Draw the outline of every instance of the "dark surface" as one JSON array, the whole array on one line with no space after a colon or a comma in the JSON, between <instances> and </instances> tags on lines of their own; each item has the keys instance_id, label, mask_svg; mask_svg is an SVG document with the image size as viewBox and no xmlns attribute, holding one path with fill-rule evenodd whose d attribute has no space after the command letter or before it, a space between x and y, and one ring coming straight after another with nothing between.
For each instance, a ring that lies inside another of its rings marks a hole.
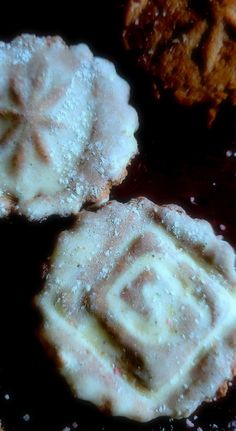
<instances>
[{"instance_id":1,"label":"dark surface","mask_svg":"<svg viewBox=\"0 0 236 431\"><path fill-rule=\"evenodd\" d=\"M122 10L112 1L97 1L85 7L81 4L58 6L55 15L46 8L33 6L22 11L17 23L8 26L5 30L1 26L1 39L9 39L23 31L45 34L61 34L68 43L87 42L96 55L101 55L114 61L120 74L130 82L132 87L132 103L138 111L140 119L140 129L137 135L141 154L130 167L126 182L112 191L112 197L124 202L134 196L144 195L159 203L179 203L193 216L205 218L213 224L216 231L236 246L236 156L236 132L233 118L236 113L225 107L213 129L209 131L205 127L205 113L200 109L191 110L180 108L167 98L159 105L152 98L150 82L135 66L131 56L124 52L121 40L121 20ZM32 224L18 218L0 222L1 254L0 330L1 349L0 360L0 415L7 431L60 431L77 421L78 430L101 431L132 430L163 431L192 429L187 427L186 421L157 420L145 425L140 425L128 420L107 417L87 403L73 399L68 388L54 370L54 365L47 357L36 336L39 319L32 305L32 299L40 288L41 264L51 252L56 234L71 225L71 219L61 220L53 218L42 224ZM205 431L217 429L221 431L234 429L232 421L236 419L236 389L232 388L225 399L213 404L204 406L195 414L199 417L193 420L196 431L199 426ZM23 418L25 414L31 415L27 422ZM21 12L15 9L15 17ZM5 398L8 393L10 399Z\"/></svg>"}]
</instances>

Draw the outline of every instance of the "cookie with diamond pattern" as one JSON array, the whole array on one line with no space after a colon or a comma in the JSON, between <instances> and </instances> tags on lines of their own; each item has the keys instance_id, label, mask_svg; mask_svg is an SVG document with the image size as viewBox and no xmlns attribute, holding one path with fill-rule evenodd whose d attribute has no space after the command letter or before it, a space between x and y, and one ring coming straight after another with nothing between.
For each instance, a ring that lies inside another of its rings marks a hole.
<instances>
[{"instance_id":1,"label":"cookie with diamond pattern","mask_svg":"<svg viewBox=\"0 0 236 431\"><path fill-rule=\"evenodd\" d=\"M47 347L56 354L58 366L76 396L90 401L116 415L120 415L146 422L158 416L187 417L204 401L213 399L216 395L223 395L227 388L227 381L231 380L235 372L236 356L236 284L235 255L231 246L215 235L209 223L203 220L190 218L182 209L173 205L159 207L143 197L124 204L112 201L96 212L82 211L72 229L61 234L51 259L43 291L37 298L36 302L41 311L43 318L41 337Z\"/></svg>"}]
</instances>

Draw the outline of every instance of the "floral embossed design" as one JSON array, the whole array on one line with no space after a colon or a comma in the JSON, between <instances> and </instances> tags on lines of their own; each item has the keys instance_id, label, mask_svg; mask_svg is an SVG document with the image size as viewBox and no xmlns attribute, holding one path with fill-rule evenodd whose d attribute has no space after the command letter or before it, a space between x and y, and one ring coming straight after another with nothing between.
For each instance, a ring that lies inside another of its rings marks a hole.
<instances>
[{"instance_id":1,"label":"floral embossed design","mask_svg":"<svg viewBox=\"0 0 236 431\"><path fill-rule=\"evenodd\" d=\"M36 154L42 162L48 163L50 159L47 149L47 144L43 141L42 130L51 130L54 128L61 128L63 124L50 117L49 109L59 102L66 90L65 86L59 87L55 86L50 89L45 91L45 84L48 65L43 61L37 65L34 73L31 79L23 75L17 68L12 74L9 81L9 93L10 103L7 107L0 106L0 119L7 121L7 126L0 138L0 146L13 145L11 160L11 164L12 172L17 174L25 161L25 147L28 142L32 143Z\"/></svg>"},{"instance_id":2,"label":"floral embossed design","mask_svg":"<svg viewBox=\"0 0 236 431\"><path fill-rule=\"evenodd\" d=\"M196 103L206 103L209 107L209 126L214 121L221 103L228 98L234 105L236 100L236 45L234 34L236 27L236 0L206 0L202 2L194 0L157 0L141 1L129 0L126 15L126 27L124 33L125 44L128 49L134 49L138 51L139 61L144 68L150 72L154 79L154 86L157 98L163 89L171 91L179 103L186 105L192 105Z\"/></svg>"}]
</instances>

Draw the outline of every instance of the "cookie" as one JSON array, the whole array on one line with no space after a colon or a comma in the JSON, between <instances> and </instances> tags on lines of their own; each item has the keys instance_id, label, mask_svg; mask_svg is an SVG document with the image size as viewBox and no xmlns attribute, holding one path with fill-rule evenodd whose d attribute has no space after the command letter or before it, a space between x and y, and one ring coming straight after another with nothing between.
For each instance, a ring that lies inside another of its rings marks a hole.
<instances>
[{"instance_id":1,"label":"cookie","mask_svg":"<svg viewBox=\"0 0 236 431\"><path fill-rule=\"evenodd\" d=\"M106 60L94 56L85 44L68 47L60 37L38 37L31 35L23 35L10 42L0 44L0 160L1 164L0 179L0 216L5 216L12 212L22 214L33 220L42 219L52 214L67 215L78 212L85 202L99 203L108 199L109 191L113 184L119 184L126 175L126 168L132 158L137 152L137 144L133 135L138 125L137 115L134 109L128 105L129 93L129 86L116 72L113 64Z\"/></svg>"},{"instance_id":2,"label":"cookie","mask_svg":"<svg viewBox=\"0 0 236 431\"><path fill-rule=\"evenodd\" d=\"M180 104L190 106L196 104L206 104L208 108L208 122L210 126L213 122L223 101L228 101L234 106L236 102L236 43L234 34L236 29L236 0L209 0L204 2L185 0L150 0L146 1L128 0L126 8L125 30L123 34L126 48L135 50L141 64L152 76L157 98L165 90L169 90Z\"/></svg>"},{"instance_id":3,"label":"cookie","mask_svg":"<svg viewBox=\"0 0 236 431\"><path fill-rule=\"evenodd\" d=\"M215 235L207 221L190 218L181 208L174 205L158 206L143 197L124 204L114 201L107 204L96 212L82 211L72 229L61 234L50 261L43 292L35 299L43 318L40 334L43 341L56 355L59 368L76 396L90 401L116 415L121 415L141 421L147 421L159 416L187 417L205 400L211 400L225 391L227 381L232 379L236 362L236 286L235 255L230 245Z\"/></svg>"}]
</instances>

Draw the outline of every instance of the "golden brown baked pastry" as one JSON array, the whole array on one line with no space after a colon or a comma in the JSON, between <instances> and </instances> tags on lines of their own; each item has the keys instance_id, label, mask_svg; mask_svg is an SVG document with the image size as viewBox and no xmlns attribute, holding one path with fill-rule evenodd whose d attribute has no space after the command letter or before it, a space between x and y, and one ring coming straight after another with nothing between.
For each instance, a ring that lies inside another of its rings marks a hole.
<instances>
[{"instance_id":1,"label":"golden brown baked pastry","mask_svg":"<svg viewBox=\"0 0 236 431\"><path fill-rule=\"evenodd\" d=\"M213 399L226 381L232 379L236 355L236 286L235 255L230 245L217 237L207 221L190 218L181 208L174 205L158 206L143 198L124 204L112 201L96 212L82 211L74 227L60 235L52 257L44 289L36 301L43 315L42 337L56 352L60 370L77 396L93 402L100 407L108 409L115 415L122 415L142 421L147 421L159 416L187 417L205 400Z\"/></svg>"},{"instance_id":2,"label":"golden brown baked pastry","mask_svg":"<svg viewBox=\"0 0 236 431\"><path fill-rule=\"evenodd\" d=\"M23 35L8 43L0 42L0 161L1 165L0 176L0 216L4 216L12 212L23 214L32 219L41 219L52 214L66 215L78 212L85 202L99 202L108 199L111 186L120 183L126 175L126 167L137 151L137 144L133 135L138 125L136 112L128 105L129 93L129 85L118 76L112 62L94 56L85 44L69 47L58 37L38 37L31 35Z\"/></svg>"},{"instance_id":3,"label":"golden brown baked pastry","mask_svg":"<svg viewBox=\"0 0 236 431\"><path fill-rule=\"evenodd\" d=\"M235 106L236 100L236 0L208 0L204 1L192 0L128 0L127 5L124 35L125 44L127 48L137 50L139 61L146 70L151 74L158 98L162 89L171 91L179 103L186 105L192 105L198 103L203 103L209 105L209 124L213 123L219 107L223 101L228 100Z\"/></svg>"}]
</instances>

